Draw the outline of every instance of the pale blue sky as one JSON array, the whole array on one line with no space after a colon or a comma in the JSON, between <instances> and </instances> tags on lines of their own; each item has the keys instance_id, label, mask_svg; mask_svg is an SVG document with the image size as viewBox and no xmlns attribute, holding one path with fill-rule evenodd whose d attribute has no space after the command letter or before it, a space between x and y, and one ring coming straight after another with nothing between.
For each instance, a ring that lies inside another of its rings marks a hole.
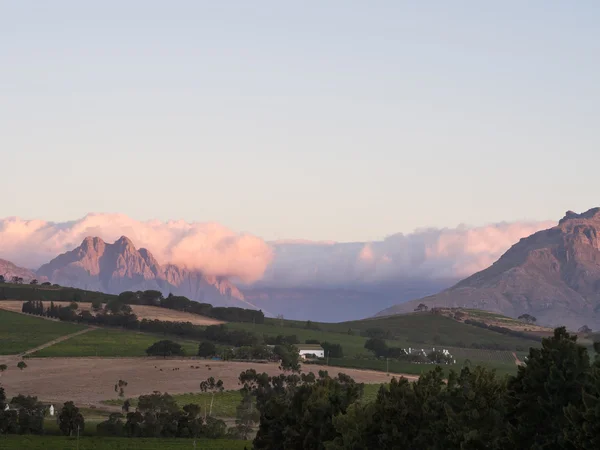
<instances>
[{"instance_id":1,"label":"pale blue sky","mask_svg":"<svg viewBox=\"0 0 600 450\"><path fill-rule=\"evenodd\" d=\"M80 217L88 212L121 212L138 219L218 221L236 230L254 233L267 239L294 238L349 240L373 239L423 226L439 227L528 219L559 219L566 209L581 210L600 205L598 186L600 163L600 1L488 1L374 1L160 1L44 2L0 0L0 157L2 165L0 215L61 221Z\"/></svg>"}]
</instances>

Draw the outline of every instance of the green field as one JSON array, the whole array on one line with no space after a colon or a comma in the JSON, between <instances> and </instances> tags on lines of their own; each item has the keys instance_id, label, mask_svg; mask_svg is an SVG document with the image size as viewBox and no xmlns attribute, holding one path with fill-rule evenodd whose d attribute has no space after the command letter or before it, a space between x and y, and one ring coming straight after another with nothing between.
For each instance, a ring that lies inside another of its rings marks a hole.
<instances>
[{"instance_id":1,"label":"green field","mask_svg":"<svg viewBox=\"0 0 600 450\"><path fill-rule=\"evenodd\" d=\"M161 335L155 335L125 330L124 329L96 329L46 348L31 355L33 357L79 357L90 356L113 357L133 357L146 356L145 350L155 342L166 338ZM198 347L198 342L178 340L174 339L181 344L188 356L196 355Z\"/></svg>"},{"instance_id":2,"label":"green field","mask_svg":"<svg viewBox=\"0 0 600 450\"><path fill-rule=\"evenodd\" d=\"M78 443L76 438L53 436L34 436L2 435L0 439L0 450L114 450L190 450L194 448L192 439L165 439L129 438L81 437ZM197 439L195 448L210 450L242 450L246 447L251 449L251 442L247 441L221 440L215 440Z\"/></svg>"},{"instance_id":3,"label":"green field","mask_svg":"<svg viewBox=\"0 0 600 450\"><path fill-rule=\"evenodd\" d=\"M0 310L0 355L17 354L36 347L57 338L85 329L86 327L82 325L71 323L53 321L9 311Z\"/></svg>"}]
</instances>

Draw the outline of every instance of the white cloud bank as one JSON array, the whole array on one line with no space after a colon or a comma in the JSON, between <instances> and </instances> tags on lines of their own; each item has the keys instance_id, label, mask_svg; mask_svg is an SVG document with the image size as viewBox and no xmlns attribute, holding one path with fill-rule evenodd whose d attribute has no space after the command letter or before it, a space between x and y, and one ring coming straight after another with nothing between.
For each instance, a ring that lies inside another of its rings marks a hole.
<instances>
[{"instance_id":1,"label":"white cloud bank","mask_svg":"<svg viewBox=\"0 0 600 450\"><path fill-rule=\"evenodd\" d=\"M453 229L428 229L418 230L410 234L395 234L383 240L365 243L310 243L278 242L272 243L275 249L274 263L269 266L261 283L277 286L314 286L360 284L400 280L410 278L433 279L454 279L463 278L489 266L520 239L541 230L554 226L555 222L517 222L475 227L460 226Z\"/></svg>"},{"instance_id":2,"label":"white cloud bank","mask_svg":"<svg viewBox=\"0 0 600 450\"><path fill-rule=\"evenodd\" d=\"M540 230L554 226L554 222L506 223L477 227L460 226L453 229L423 229L410 234L395 234L383 240L366 243L346 243L293 241L268 243L255 236L236 233L217 223L189 223L182 221L137 221L120 214L90 214L76 221L60 223L10 218L0 220L0 257L28 268L37 268L59 254L77 247L86 236L97 236L110 243L124 235L130 238L138 248L144 247L150 250L161 263L171 262L209 274L233 277L249 283L261 280L261 284L276 286L310 286L355 285L415 277L430 279L455 278L465 277L490 265L518 240Z\"/></svg>"}]
</instances>

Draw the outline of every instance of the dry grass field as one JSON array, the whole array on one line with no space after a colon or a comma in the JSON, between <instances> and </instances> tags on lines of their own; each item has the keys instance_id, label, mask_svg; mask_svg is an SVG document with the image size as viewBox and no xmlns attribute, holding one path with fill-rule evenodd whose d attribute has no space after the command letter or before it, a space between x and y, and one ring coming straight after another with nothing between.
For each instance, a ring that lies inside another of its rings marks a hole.
<instances>
[{"instance_id":1,"label":"dry grass field","mask_svg":"<svg viewBox=\"0 0 600 450\"><path fill-rule=\"evenodd\" d=\"M133 312L141 319L168 321L175 322L190 322L195 325L199 325L204 326L220 324L224 322L215 319L195 314L151 306L137 305L131 305ZM21 312L22 305L25 301L11 300L6 301L0 301L0 309L4 309L10 311ZM82 303L78 303L79 306L78 310L91 310L91 303ZM70 302L54 302L55 305L68 306ZM49 302L44 302L45 307L49 306Z\"/></svg>"},{"instance_id":2,"label":"dry grass field","mask_svg":"<svg viewBox=\"0 0 600 450\"><path fill-rule=\"evenodd\" d=\"M127 381L128 385L125 391L127 397L135 397L155 391L167 392L171 394L181 394L199 391L200 382L210 377L223 380L225 388L230 390L239 389L237 378L241 372L251 368L274 375L280 373L277 363L265 364L184 359L124 358L57 358L27 359L27 368L21 372L16 366L16 358L0 357L0 364L7 363L9 367L1 376L0 380L9 397L19 394L38 396L40 400L57 403L73 400L78 406L101 406L100 401L118 397L114 391L114 385L120 379ZM382 372L311 365L304 365L303 370L316 373L320 370L328 370L331 375L336 375L340 372L348 374L358 382L369 383L388 383L391 377Z\"/></svg>"}]
</instances>

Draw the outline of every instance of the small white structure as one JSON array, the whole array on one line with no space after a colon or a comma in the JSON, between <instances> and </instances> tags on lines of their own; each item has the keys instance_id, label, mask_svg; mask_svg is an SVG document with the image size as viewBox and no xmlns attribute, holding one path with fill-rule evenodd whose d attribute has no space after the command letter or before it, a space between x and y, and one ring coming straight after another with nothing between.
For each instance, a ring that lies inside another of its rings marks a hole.
<instances>
[{"instance_id":1,"label":"small white structure","mask_svg":"<svg viewBox=\"0 0 600 450\"><path fill-rule=\"evenodd\" d=\"M319 345L315 344L296 344L297 349L298 347L300 358L306 359L308 355L313 355L318 358L325 358L325 352L323 348Z\"/></svg>"},{"instance_id":2,"label":"small white structure","mask_svg":"<svg viewBox=\"0 0 600 450\"><path fill-rule=\"evenodd\" d=\"M50 416L54 416L55 410L53 405L51 405L49 409L49 412Z\"/></svg>"},{"instance_id":3,"label":"small white structure","mask_svg":"<svg viewBox=\"0 0 600 450\"><path fill-rule=\"evenodd\" d=\"M9 410L9 406L7 403L4 410L4 411L8 411Z\"/></svg>"}]
</instances>

